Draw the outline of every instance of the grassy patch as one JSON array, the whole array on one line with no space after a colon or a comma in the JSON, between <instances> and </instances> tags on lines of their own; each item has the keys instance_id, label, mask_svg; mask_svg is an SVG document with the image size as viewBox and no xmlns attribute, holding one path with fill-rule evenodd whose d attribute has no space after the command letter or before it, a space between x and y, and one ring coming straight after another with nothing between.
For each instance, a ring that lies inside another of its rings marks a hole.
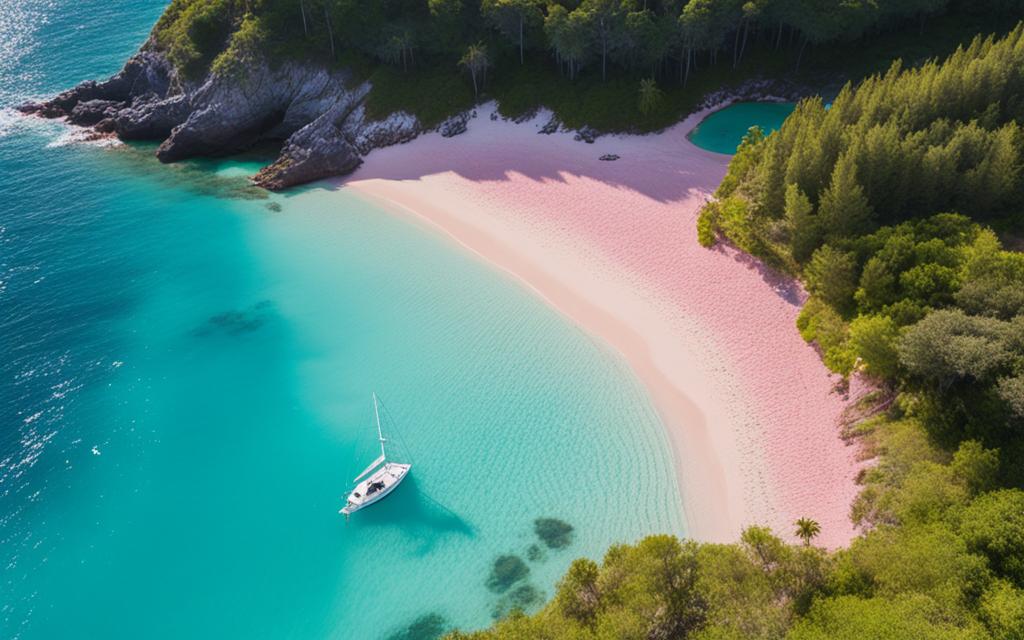
<instances>
[{"instance_id":1,"label":"grassy patch","mask_svg":"<svg viewBox=\"0 0 1024 640\"><path fill-rule=\"evenodd\" d=\"M407 71L380 64L367 78L373 86L366 103L367 113L372 119L382 119L399 110L414 114L425 127L432 127L438 125L449 116L472 107L474 103L473 91L468 82L454 68L450 70L439 64Z\"/></svg>"}]
</instances>

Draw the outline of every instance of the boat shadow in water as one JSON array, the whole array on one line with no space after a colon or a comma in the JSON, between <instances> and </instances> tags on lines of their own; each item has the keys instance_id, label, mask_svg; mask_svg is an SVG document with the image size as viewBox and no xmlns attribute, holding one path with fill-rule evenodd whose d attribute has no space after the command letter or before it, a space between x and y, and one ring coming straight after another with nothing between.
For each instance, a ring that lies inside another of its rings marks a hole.
<instances>
[{"instance_id":1,"label":"boat shadow in water","mask_svg":"<svg viewBox=\"0 0 1024 640\"><path fill-rule=\"evenodd\" d=\"M415 550L415 555L426 555L444 535L462 535L473 538L476 534L472 525L452 510L433 499L425 493L416 481L415 476L409 475L390 495L370 507L361 510L351 516L349 526L354 528L395 527L419 543Z\"/></svg>"}]
</instances>

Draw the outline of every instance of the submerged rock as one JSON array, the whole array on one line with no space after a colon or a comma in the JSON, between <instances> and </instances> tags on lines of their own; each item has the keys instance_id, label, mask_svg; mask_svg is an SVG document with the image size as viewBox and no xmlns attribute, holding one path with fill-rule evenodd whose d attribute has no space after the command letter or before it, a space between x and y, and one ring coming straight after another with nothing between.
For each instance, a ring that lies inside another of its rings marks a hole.
<instances>
[{"instance_id":1,"label":"submerged rock","mask_svg":"<svg viewBox=\"0 0 1024 640\"><path fill-rule=\"evenodd\" d=\"M515 555L509 554L500 556L495 560L486 583L488 589L495 593L504 593L514 584L526 578L529 573L529 568L521 558Z\"/></svg>"},{"instance_id":2,"label":"submerged rock","mask_svg":"<svg viewBox=\"0 0 1024 640\"><path fill-rule=\"evenodd\" d=\"M247 309L240 311L229 311L215 314L193 332L198 338L217 334L223 334L231 336L238 336L254 332L264 326L270 318L270 313L272 309L272 302L264 300Z\"/></svg>"},{"instance_id":3,"label":"submerged rock","mask_svg":"<svg viewBox=\"0 0 1024 640\"><path fill-rule=\"evenodd\" d=\"M498 620L506 617L514 611L521 611L526 612L532 607L540 603L544 600L544 596L543 592L532 584L527 583L519 586L513 589L507 594L498 600L493 609L491 614L493 619Z\"/></svg>"},{"instance_id":4,"label":"submerged rock","mask_svg":"<svg viewBox=\"0 0 1024 640\"><path fill-rule=\"evenodd\" d=\"M446 632L448 625L444 617L438 613L428 613L417 618L407 626L387 636L387 640L436 640L441 637Z\"/></svg>"},{"instance_id":5,"label":"submerged rock","mask_svg":"<svg viewBox=\"0 0 1024 640\"><path fill-rule=\"evenodd\" d=\"M572 544L574 528L569 524L563 521L553 518L539 518L534 521L534 531L537 536L548 548L555 549L562 549Z\"/></svg>"},{"instance_id":6,"label":"submerged rock","mask_svg":"<svg viewBox=\"0 0 1024 640\"><path fill-rule=\"evenodd\" d=\"M531 544L527 549L526 556L528 561L536 563L544 560L547 557L544 551L538 544Z\"/></svg>"}]
</instances>

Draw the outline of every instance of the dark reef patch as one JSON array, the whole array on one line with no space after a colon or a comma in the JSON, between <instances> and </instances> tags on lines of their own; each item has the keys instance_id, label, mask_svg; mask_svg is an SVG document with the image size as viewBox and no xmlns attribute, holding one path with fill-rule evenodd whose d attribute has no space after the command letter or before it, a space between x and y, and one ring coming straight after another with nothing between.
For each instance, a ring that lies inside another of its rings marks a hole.
<instances>
[{"instance_id":1,"label":"dark reef patch","mask_svg":"<svg viewBox=\"0 0 1024 640\"><path fill-rule=\"evenodd\" d=\"M273 212L282 212L282 205L277 202L269 202L264 205L267 209Z\"/></svg>"},{"instance_id":2,"label":"dark reef patch","mask_svg":"<svg viewBox=\"0 0 1024 640\"><path fill-rule=\"evenodd\" d=\"M145 175L149 178L174 188L182 188L199 195L214 197L220 199L253 201L266 200L270 197L267 191L252 184L248 177L243 175L222 175L218 170L230 165L229 162L251 160L251 156L243 155L230 158L200 158L171 165L161 164L153 154L155 146L152 142L132 142L112 148L117 152L109 154L110 159L134 175Z\"/></svg>"},{"instance_id":3,"label":"dark reef patch","mask_svg":"<svg viewBox=\"0 0 1024 640\"><path fill-rule=\"evenodd\" d=\"M205 322L194 330L194 335L198 337L205 337L215 335L239 336L257 331L269 321L273 304L269 301L265 300L241 311L229 311L213 315Z\"/></svg>"},{"instance_id":4,"label":"dark reef patch","mask_svg":"<svg viewBox=\"0 0 1024 640\"><path fill-rule=\"evenodd\" d=\"M498 600L491 612L492 618L496 620L507 617L512 612L517 610L527 612L532 607L544 601L544 595L542 591L532 584L527 583L516 587L510 591L504 596Z\"/></svg>"},{"instance_id":5,"label":"dark reef patch","mask_svg":"<svg viewBox=\"0 0 1024 640\"><path fill-rule=\"evenodd\" d=\"M546 559L546 554L541 546L534 543L527 548L526 555L527 560L534 563L542 561Z\"/></svg>"},{"instance_id":6,"label":"dark reef patch","mask_svg":"<svg viewBox=\"0 0 1024 640\"><path fill-rule=\"evenodd\" d=\"M574 528L566 522L555 518L539 518L534 521L534 531L538 538L550 549L563 549L567 547L572 543Z\"/></svg>"},{"instance_id":7,"label":"dark reef patch","mask_svg":"<svg viewBox=\"0 0 1024 640\"><path fill-rule=\"evenodd\" d=\"M486 582L487 588L494 593L505 593L515 583L526 578L529 573L529 568L519 555L506 554L496 558Z\"/></svg>"},{"instance_id":8,"label":"dark reef patch","mask_svg":"<svg viewBox=\"0 0 1024 640\"><path fill-rule=\"evenodd\" d=\"M421 616L417 618L407 626L396 631L387 636L385 640L437 640L446 632L448 625L446 620L440 613L432 612Z\"/></svg>"}]
</instances>

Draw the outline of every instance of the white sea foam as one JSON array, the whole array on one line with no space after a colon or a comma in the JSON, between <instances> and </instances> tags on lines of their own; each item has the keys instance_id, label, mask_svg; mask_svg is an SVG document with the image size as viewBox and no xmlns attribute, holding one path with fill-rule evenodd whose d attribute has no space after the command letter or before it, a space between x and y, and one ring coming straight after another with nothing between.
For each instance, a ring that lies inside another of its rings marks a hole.
<instances>
[{"instance_id":1,"label":"white sea foam","mask_svg":"<svg viewBox=\"0 0 1024 640\"><path fill-rule=\"evenodd\" d=\"M3 109L0 109L0 139L10 134L13 130L17 121L21 116L21 115L12 109L7 108Z\"/></svg>"},{"instance_id":2,"label":"white sea foam","mask_svg":"<svg viewBox=\"0 0 1024 640\"><path fill-rule=\"evenodd\" d=\"M73 127L62 120L56 119L47 119L31 116L27 116L11 108L2 108L0 112L0 139L20 131L32 131L44 136L60 136L70 131Z\"/></svg>"},{"instance_id":3,"label":"white sea foam","mask_svg":"<svg viewBox=\"0 0 1024 640\"><path fill-rule=\"evenodd\" d=\"M124 143L113 137L103 137L97 138L95 133L91 130L65 124L65 130L61 134L46 145L49 148L53 148L82 143L104 148L120 146Z\"/></svg>"}]
</instances>

